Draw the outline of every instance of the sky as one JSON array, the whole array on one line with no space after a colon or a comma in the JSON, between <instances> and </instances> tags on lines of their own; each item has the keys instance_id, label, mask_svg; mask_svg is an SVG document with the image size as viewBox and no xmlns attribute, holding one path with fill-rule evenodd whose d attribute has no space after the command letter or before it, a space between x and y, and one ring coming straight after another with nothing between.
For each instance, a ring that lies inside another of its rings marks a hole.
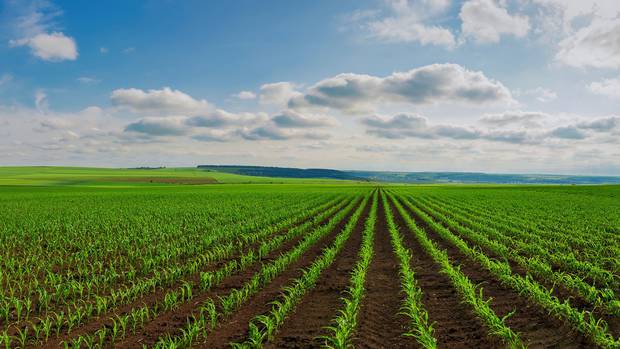
<instances>
[{"instance_id":1,"label":"sky","mask_svg":"<svg viewBox=\"0 0 620 349\"><path fill-rule=\"evenodd\" d=\"M201 164L232 164L393 171L473 171L503 173L554 173L620 176L620 0L307 0L120 1L0 0L0 165L58 165L116 167L163 166L193 166Z\"/></svg>"}]
</instances>

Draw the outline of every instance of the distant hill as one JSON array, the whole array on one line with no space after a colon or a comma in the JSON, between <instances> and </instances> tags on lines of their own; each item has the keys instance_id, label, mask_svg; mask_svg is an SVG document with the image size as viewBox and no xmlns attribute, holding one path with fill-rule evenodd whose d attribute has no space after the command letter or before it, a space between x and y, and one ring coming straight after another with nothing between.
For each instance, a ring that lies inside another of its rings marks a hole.
<instances>
[{"instance_id":1,"label":"distant hill","mask_svg":"<svg viewBox=\"0 0 620 349\"><path fill-rule=\"evenodd\" d=\"M306 169L294 168L274 167L252 166L217 165L199 165L197 169L251 176L269 177L290 178L312 178L350 180L363 180L365 179L343 171L328 169Z\"/></svg>"},{"instance_id":2,"label":"distant hill","mask_svg":"<svg viewBox=\"0 0 620 349\"><path fill-rule=\"evenodd\" d=\"M372 181L398 183L418 183L422 184L443 183L455 183L474 184L478 183L501 184L620 184L620 177L614 176L585 176L534 174L499 174L468 172L394 172L372 171L344 171L329 169L310 169L233 165L199 165L198 169L251 176L290 178L317 178Z\"/></svg>"},{"instance_id":3,"label":"distant hill","mask_svg":"<svg viewBox=\"0 0 620 349\"><path fill-rule=\"evenodd\" d=\"M349 171L350 174L375 181L399 183L468 183L472 184L479 183L504 184L620 184L620 177L610 176L583 176L561 175L523 174L498 174L467 172L392 172L370 171Z\"/></svg>"}]
</instances>

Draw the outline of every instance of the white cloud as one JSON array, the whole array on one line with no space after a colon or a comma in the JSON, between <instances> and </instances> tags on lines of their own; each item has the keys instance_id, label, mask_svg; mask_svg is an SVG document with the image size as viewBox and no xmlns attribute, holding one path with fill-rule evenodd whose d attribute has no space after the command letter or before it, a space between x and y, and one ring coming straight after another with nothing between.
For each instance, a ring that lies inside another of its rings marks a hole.
<instances>
[{"instance_id":1,"label":"white cloud","mask_svg":"<svg viewBox=\"0 0 620 349\"><path fill-rule=\"evenodd\" d=\"M207 131L202 131L198 134L192 136L192 139L203 142L226 142L234 140L234 134L228 131L218 130L205 130Z\"/></svg>"},{"instance_id":2,"label":"white cloud","mask_svg":"<svg viewBox=\"0 0 620 349\"><path fill-rule=\"evenodd\" d=\"M542 103L549 102L555 100L558 96L556 92L552 90L547 88L538 87L531 91L536 97L536 99L540 102L544 102Z\"/></svg>"},{"instance_id":3,"label":"white cloud","mask_svg":"<svg viewBox=\"0 0 620 349\"><path fill-rule=\"evenodd\" d=\"M575 140L581 140L586 138L586 134L581 130L574 126L561 126L563 127L558 127L550 131L549 134L552 137L564 139Z\"/></svg>"},{"instance_id":4,"label":"white cloud","mask_svg":"<svg viewBox=\"0 0 620 349\"><path fill-rule=\"evenodd\" d=\"M611 116L609 117L597 118L597 119L579 122L575 125L580 129L587 130L591 130L597 132L608 132L620 129L620 116Z\"/></svg>"},{"instance_id":5,"label":"white cloud","mask_svg":"<svg viewBox=\"0 0 620 349\"><path fill-rule=\"evenodd\" d=\"M101 81L95 78L86 76L81 76L83 77L78 77L76 80L81 83L87 85L96 84L100 82Z\"/></svg>"},{"instance_id":6,"label":"white cloud","mask_svg":"<svg viewBox=\"0 0 620 349\"><path fill-rule=\"evenodd\" d=\"M260 103L273 105L280 106L286 106L287 102L292 98L302 94L296 90L296 85L290 82L277 82L275 83L271 83L265 84L260 87Z\"/></svg>"},{"instance_id":7,"label":"white cloud","mask_svg":"<svg viewBox=\"0 0 620 349\"><path fill-rule=\"evenodd\" d=\"M106 47L100 47L99 50L100 53L103 54L107 54L109 51L110 50Z\"/></svg>"},{"instance_id":8,"label":"white cloud","mask_svg":"<svg viewBox=\"0 0 620 349\"><path fill-rule=\"evenodd\" d=\"M482 72L469 70L457 64L434 64L414 69L406 72L397 72L385 77L355 74L342 74L321 81L309 88L305 95L292 98L289 102L289 108L326 107L351 112L358 112L372 110L376 108L378 104L387 103L431 104L440 103L467 103L477 105L497 103L506 104L514 103L509 90L500 82L487 78Z\"/></svg>"},{"instance_id":9,"label":"white cloud","mask_svg":"<svg viewBox=\"0 0 620 349\"><path fill-rule=\"evenodd\" d=\"M232 96L242 100L249 100L256 99L256 97L257 97L255 93L251 91L242 91Z\"/></svg>"},{"instance_id":10,"label":"white cloud","mask_svg":"<svg viewBox=\"0 0 620 349\"><path fill-rule=\"evenodd\" d=\"M197 127L222 127L234 124L239 122L240 118L239 116L219 109L211 112L200 115L189 117L185 122L186 125Z\"/></svg>"},{"instance_id":11,"label":"white cloud","mask_svg":"<svg viewBox=\"0 0 620 349\"><path fill-rule=\"evenodd\" d=\"M450 30L444 27L432 23L433 19L444 12L449 6L452 1L446 0L415 0L411 1L401 0L387 0L391 14L380 19L374 19L373 16L368 18L373 18L366 21L363 26L368 32L371 38L392 42L415 42L425 45L437 45L452 49L455 45L455 41L454 36ZM361 22L366 17L358 18Z\"/></svg>"},{"instance_id":12,"label":"white cloud","mask_svg":"<svg viewBox=\"0 0 620 349\"><path fill-rule=\"evenodd\" d=\"M428 119L419 115L403 113L390 117L375 116L362 119L362 123L369 126L367 133L381 138L394 139L412 138L431 139L476 140L484 140L497 142L514 143L519 144L533 142L529 135L526 132L518 130L481 130L476 128L457 125L443 124L439 124L433 125L428 123Z\"/></svg>"},{"instance_id":13,"label":"white cloud","mask_svg":"<svg viewBox=\"0 0 620 349\"><path fill-rule=\"evenodd\" d=\"M590 83L587 87L592 93L606 96L616 98L620 97L620 78L616 78L604 79L600 81Z\"/></svg>"},{"instance_id":14,"label":"white cloud","mask_svg":"<svg viewBox=\"0 0 620 349\"><path fill-rule=\"evenodd\" d=\"M479 121L484 124L497 127L502 127L517 124L531 127L539 126L538 121L550 118L548 114L540 112L522 111L509 111L501 113L484 115Z\"/></svg>"},{"instance_id":15,"label":"white cloud","mask_svg":"<svg viewBox=\"0 0 620 349\"><path fill-rule=\"evenodd\" d=\"M462 26L461 30L463 37L470 38L479 43L495 43L499 42L502 35L512 35L518 38L526 37L530 27L529 20L527 16L509 14L507 10L494 0L469 0L463 4L459 16L462 21Z\"/></svg>"},{"instance_id":16,"label":"white cloud","mask_svg":"<svg viewBox=\"0 0 620 349\"><path fill-rule=\"evenodd\" d=\"M22 0L20 1L9 1L5 4L0 18L0 22L5 25L9 38L13 38L9 42L9 47L19 47L24 46L29 47L34 56L43 60L54 62L77 59L78 55L77 45L74 39L61 31L57 23L57 18L62 15L62 11L48 0Z\"/></svg>"},{"instance_id":17,"label":"white cloud","mask_svg":"<svg viewBox=\"0 0 620 349\"><path fill-rule=\"evenodd\" d=\"M36 57L43 59L43 60L55 62L66 60L75 60L78 56L77 46L74 39L66 36L60 32L53 32L49 34L45 33L38 34L30 38L15 40L10 41L10 47L28 46Z\"/></svg>"},{"instance_id":18,"label":"white cloud","mask_svg":"<svg viewBox=\"0 0 620 349\"><path fill-rule=\"evenodd\" d=\"M558 98L558 96L556 92L548 88L540 87L536 87L536 88L524 90L517 89L512 91L515 97L529 97L533 98L539 102L544 103L550 102Z\"/></svg>"},{"instance_id":19,"label":"white cloud","mask_svg":"<svg viewBox=\"0 0 620 349\"><path fill-rule=\"evenodd\" d=\"M243 139L255 141L262 140L282 141L292 139L303 139L320 140L327 139L331 136L323 133L309 132L285 129L279 128L274 125L265 125L252 128L245 128L239 131L238 133Z\"/></svg>"},{"instance_id":20,"label":"white cloud","mask_svg":"<svg viewBox=\"0 0 620 349\"><path fill-rule=\"evenodd\" d=\"M122 89L118 89L113 91L110 98L113 104L121 108L130 110L139 113L152 113L160 115L165 114L198 114L206 112L211 109L210 104L204 99L195 99L189 95L178 90L174 90L168 87L165 87L159 90L153 89L146 91L134 88Z\"/></svg>"},{"instance_id":21,"label":"white cloud","mask_svg":"<svg viewBox=\"0 0 620 349\"><path fill-rule=\"evenodd\" d=\"M368 23L368 27L371 33L371 37L381 39L392 42L417 42L423 45L434 45L443 46L447 48L451 48L455 46L455 41L454 36L450 30L440 26L432 26L421 24L417 18L413 17L395 17L391 18L386 18L380 21Z\"/></svg>"},{"instance_id":22,"label":"white cloud","mask_svg":"<svg viewBox=\"0 0 620 349\"><path fill-rule=\"evenodd\" d=\"M620 69L620 21L617 19L605 19L597 18L592 20L590 24L580 29L560 42L558 51L554 59L569 66L578 67L609 68Z\"/></svg>"},{"instance_id":23,"label":"white cloud","mask_svg":"<svg viewBox=\"0 0 620 349\"><path fill-rule=\"evenodd\" d=\"M48 110L49 106L47 98L47 94L42 90L38 89L35 93L35 106L38 111L42 113L46 112Z\"/></svg>"},{"instance_id":24,"label":"white cloud","mask_svg":"<svg viewBox=\"0 0 620 349\"><path fill-rule=\"evenodd\" d=\"M130 124L125 127L125 132L133 132L145 134L152 136L178 136L187 133L187 129L184 123L185 118L179 117L147 117Z\"/></svg>"},{"instance_id":25,"label":"white cloud","mask_svg":"<svg viewBox=\"0 0 620 349\"><path fill-rule=\"evenodd\" d=\"M329 119L325 117L307 116L292 110L285 110L279 114L272 117L273 123L279 127L286 128L303 128L318 127L331 126L335 124Z\"/></svg>"},{"instance_id":26,"label":"white cloud","mask_svg":"<svg viewBox=\"0 0 620 349\"><path fill-rule=\"evenodd\" d=\"M576 19L587 17L610 18L615 18L620 11L620 2L613 0L533 0L533 2L550 9L560 16L565 28L563 29L570 31L574 25Z\"/></svg>"},{"instance_id":27,"label":"white cloud","mask_svg":"<svg viewBox=\"0 0 620 349\"><path fill-rule=\"evenodd\" d=\"M362 119L362 123L368 127L367 133L381 138L392 139L417 138L424 139L447 139L467 141L473 141L477 140L495 142L516 144L539 145L556 140L579 141L591 139L601 134L613 134L620 126L620 117L605 117L588 120L575 121L549 127L531 123L532 121L550 117L549 115L537 112L507 112L503 114L487 115L480 120L492 128L485 128L448 124L430 124L428 119L420 115L403 113L391 117L373 116ZM500 129L494 126L508 126L516 124L520 128Z\"/></svg>"}]
</instances>

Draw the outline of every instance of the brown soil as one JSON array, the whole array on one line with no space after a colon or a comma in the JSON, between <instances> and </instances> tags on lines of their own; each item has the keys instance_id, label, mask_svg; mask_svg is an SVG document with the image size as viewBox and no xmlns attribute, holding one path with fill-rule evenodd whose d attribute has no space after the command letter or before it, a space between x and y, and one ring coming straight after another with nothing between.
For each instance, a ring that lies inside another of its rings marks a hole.
<instances>
[{"instance_id":1,"label":"brown soil","mask_svg":"<svg viewBox=\"0 0 620 349\"><path fill-rule=\"evenodd\" d=\"M137 183L149 183L168 184L189 185L212 184L219 183L215 178L207 177L107 177L98 179L99 181L104 182L114 182Z\"/></svg>"},{"instance_id":2,"label":"brown soil","mask_svg":"<svg viewBox=\"0 0 620 349\"><path fill-rule=\"evenodd\" d=\"M561 301L569 300L570 304L577 309L589 311L595 315L597 319L602 319L606 321L609 326L608 330L616 339L620 333L620 318L606 314L603 309L598 309L589 302L571 290L559 284L554 284L540 276L531 276L534 280L546 288L552 290L552 294ZM527 270L510 258L506 259L484 247L478 245L468 237L456 231L450 229L448 225L428 212L427 210L420 208L447 229L451 230L454 234L458 236L470 246L476 246L489 257L501 261L508 263L513 273L525 278L528 274Z\"/></svg>"},{"instance_id":3,"label":"brown soil","mask_svg":"<svg viewBox=\"0 0 620 349\"><path fill-rule=\"evenodd\" d=\"M91 321L73 330L70 334L62 336L45 344L46 348L58 348L62 347L62 341L70 341L71 339L87 333L91 333L104 326L111 327L112 322L110 318L118 314L125 314L136 308L144 306L152 306L159 302L161 302L168 291L181 286L181 280L173 285L168 287L159 288L153 293L148 294L130 303L114 309L98 318L95 318ZM291 248L301 240L304 236L298 236L285 242L282 246L263 258L263 262L266 262ZM215 264L209 265L201 271L213 271L224 266L227 262L240 256L240 252ZM199 282L199 272L183 279L198 287ZM190 305L197 305L201 303L197 300L206 297L203 293L196 296L190 301ZM318 224L314 225L314 227L325 224L337 214L337 210ZM123 343L130 340L131 337L138 336L142 333L146 332L146 328L133 335L129 333L127 338ZM275 233L274 236L288 233L288 229L284 229ZM259 262L249 269L257 270L261 267ZM294 225L295 227L304 224L304 221ZM166 313L176 313L177 310L173 310ZM330 205L327 210L338 204ZM256 248L255 244L248 249ZM213 292L205 292L210 295ZM194 292L200 292L195 289ZM150 326L147 322L146 326ZM140 341L140 338L135 341Z\"/></svg>"},{"instance_id":4,"label":"brown soil","mask_svg":"<svg viewBox=\"0 0 620 349\"><path fill-rule=\"evenodd\" d=\"M498 340L489 336L487 329L479 318L474 313L470 305L463 303L457 290L453 287L449 278L440 272L441 268L424 249L412 232L408 228L402 217L392 206L392 211L404 241L404 245L409 248L412 253L412 267L414 271L416 280L423 293L423 305L429 315L429 321L433 323L434 333L439 348L499 348L504 347Z\"/></svg>"},{"instance_id":5,"label":"brown soil","mask_svg":"<svg viewBox=\"0 0 620 349\"><path fill-rule=\"evenodd\" d=\"M406 211L415 221L417 225L425 230L429 238L436 242L439 247L446 250L453 264L460 264L461 271L474 283L483 287L484 296L491 299L491 307L500 318L513 311L515 312L505 321L509 327L519 334L524 343L530 348L595 348L588 339L581 334L573 330L571 326L549 315L535 303L520 295L513 289L503 286L494 276L463 254L453 245L445 241L416 215L405 206Z\"/></svg>"},{"instance_id":6,"label":"brown soil","mask_svg":"<svg viewBox=\"0 0 620 349\"><path fill-rule=\"evenodd\" d=\"M322 345L324 341L316 337L330 334L324 327L332 324L331 320L337 316L338 310L342 308L342 302L341 298L345 296L344 292L349 284L350 275L357 261L357 255L361 245L365 221L371 206L369 203L365 208L349 238L336 258L333 264L322 273L315 286L296 307L296 311L288 317L282 327L275 336L274 340L267 344L265 348L316 348Z\"/></svg>"},{"instance_id":7,"label":"brown soil","mask_svg":"<svg viewBox=\"0 0 620 349\"><path fill-rule=\"evenodd\" d=\"M377 214L374 248L374 255L368 270L366 278L366 293L363 299L358 317L358 327L354 344L356 348L409 348L416 347L415 339L408 337L402 335L407 332L407 318L403 315L399 314L402 303L403 297L399 275L398 262L393 252L382 201L380 199Z\"/></svg>"},{"instance_id":8,"label":"brown soil","mask_svg":"<svg viewBox=\"0 0 620 349\"><path fill-rule=\"evenodd\" d=\"M273 280L260 291L252 297L252 299L238 309L227 319L221 322L217 328L211 333L205 341L194 346L202 348L228 348L230 343L243 341L247 337L249 322L257 315L267 313L271 308L270 302L278 298L281 293L283 287L302 275L302 269L310 266L315 259L320 256L324 248L330 245L338 234L344 227L354 211L355 207L331 232L321 239L313 246L296 262L291 265L283 272ZM246 278L238 281L233 281L222 286L227 291L234 287L238 287L250 276L246 276Z\"/></svg>"}]
</instances>

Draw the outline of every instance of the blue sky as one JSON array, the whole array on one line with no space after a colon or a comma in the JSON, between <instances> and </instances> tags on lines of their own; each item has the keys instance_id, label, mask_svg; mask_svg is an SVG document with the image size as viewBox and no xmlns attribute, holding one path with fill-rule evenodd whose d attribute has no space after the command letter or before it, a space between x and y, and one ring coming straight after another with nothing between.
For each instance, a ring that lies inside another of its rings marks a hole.
<instances>
[{"instance_id":1,"label":"blue sky","mask_svg":"<svg viewBox=\"0 0 620 349\"><path fill-rule=\"evenodd\" d=\"M425 171L431 170L600 174L620 174L620 119L617 106L620 99L620 3L610 0L491 0L185 1L114 1L96 2L36 0L32 1L1 0L0 5L0 137L0 165L41 164L119 166L221 164L246 164L359 169Z\"/></svg>"}]
</instances>

